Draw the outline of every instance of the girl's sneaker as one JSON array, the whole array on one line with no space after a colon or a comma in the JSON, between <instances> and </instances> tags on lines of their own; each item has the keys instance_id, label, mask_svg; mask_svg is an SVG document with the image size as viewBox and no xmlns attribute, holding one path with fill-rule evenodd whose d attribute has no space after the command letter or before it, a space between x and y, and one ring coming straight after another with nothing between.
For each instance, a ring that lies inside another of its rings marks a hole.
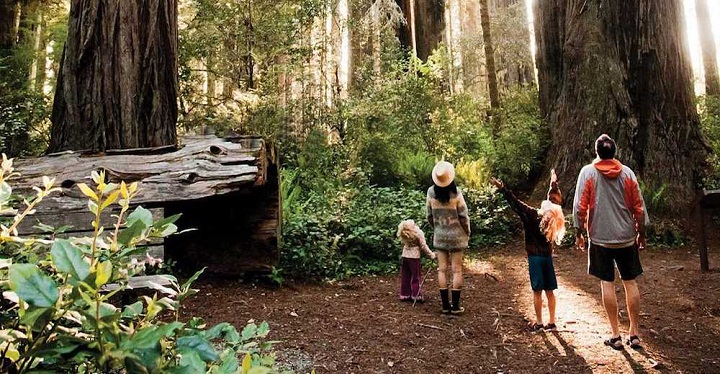
<instances>
[{"instance_id":1,"label":"girl's sneaker","mask_svg":"<svg viewBox=\"0 0 720 374\"><path fill-rule=\"evenodd\" d=\"M557 327L555 323L551 323L546 325L542 328L546 331L557 331Z\"/></svg>"},{"instance_id":2,"label":"girl's sneaker","mask_svg":"<svg viewBox=\"0 0 720 374\"><path fill-rule=\"evenodd\" d=\"M409 296L401 296L400 295L399 300L405 302L412 301L412 298Z\"/></svg>"}]
</instances>

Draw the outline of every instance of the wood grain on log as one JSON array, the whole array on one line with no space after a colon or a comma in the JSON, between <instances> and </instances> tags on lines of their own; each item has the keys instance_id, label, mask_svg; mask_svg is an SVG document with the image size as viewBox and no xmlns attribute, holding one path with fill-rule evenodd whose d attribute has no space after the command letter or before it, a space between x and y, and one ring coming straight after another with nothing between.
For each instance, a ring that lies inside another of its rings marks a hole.
<instances>
[{"instance_id":1,"label":"wood grain on log","mask_svg":"<svg viewBox=\"0 0 720 374\"><path fill-rule=\"evenodd\" d=\"M149 206L159 206L169 202L193 200L233 192L263 184L266 179L267 162L264 142L259 138L243 137L223 139L215 136L190 136L183 138L184 146L177 151L159 154L142 154L85 155L76 153L67 153L51 157L42 157L16 160L15 165L21 176L13 183L18 193L33 194L30 187L42 185L42 176L56 177L56 181L62 188L62 192L48 197L38 207L38 214L53 212L63 212L87 209L87 200L75 185L82 182L92 186L91 172L105 170L108 181L118 183L122 180L129 182L140 181L140 191L132 203Z\"/></svg>"}]
</instances>

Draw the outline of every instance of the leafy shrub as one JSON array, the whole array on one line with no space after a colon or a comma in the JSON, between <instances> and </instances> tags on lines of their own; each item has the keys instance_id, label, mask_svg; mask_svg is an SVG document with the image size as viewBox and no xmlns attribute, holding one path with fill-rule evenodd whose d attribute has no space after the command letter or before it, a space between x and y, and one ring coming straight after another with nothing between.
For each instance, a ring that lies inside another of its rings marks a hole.
<instances>
[{"instance_id":1,"label":"leafy shrub","mask_svg":"<svg viewBox=\"0 0 720 374\"><path fill-rule=\"evenodd\" d=\"M518 226L512 216L512 212L504 199L500 194L494 193L487 187L480 189L464 189L463 193L470 212L471 228L470 247L474 248L505 243L514 230Z\"/></svg>"},{"instance_id":2,"label":"leafy shrub","mask_svg":"<svg viewBox=\"0 0 720 374\"><path fill-rule=\"evenodd\" d=\"M492 160L493 170L509 185L524 187L531 187L527 184L535 179L542 168L547 149L550 144L550 135L547 127L541 120L539 111L537 91L533 88L524 88L509 92L503 100L503 107L494 115L498 117L497 133L494 139L494 152Z\"/></svg>"},{"instance_id":3,"label":"leafy shrub","mask_svg":"<svg viewBox=\"0 0 720 374\"><path fill-rule=\"evenodd\" d=\"M432 231L427 223L425 205L427 184L423 190L350 184L342 187L331 193L319 194L308 190L308 196L300 198L289 216L285 214L285 223L283 227L283 245L280 258L282 272L293 276L316 276L322 278L341 278L353 275L383 273L397 270L398 260L402 246L395 236L397 225L402 219L414 219L426 233L428 243L432 244ZM507 215L508 206L501 197L486 189L462 189L468 204L471 222L471 248L505 242L512 230L515 222ZM293 174L291 170L282 173Z\"/></svg>"},{"instance_id":4,"label":"leafy shrub","mask_svg":"<svg viewBox=\"0 0 720 374\"><path fill-rule=\"evenodd\" d=\"M19 237L15 228L47 196L57 191L53 180L45 177L34 198L27 200L25 208L16 214L10 226L2 226L0 234L0 288L3 292L0 311L0 372L69 372L100 373L117 372L138 373L155 372L186 373L211 372L215 373L242 372L266 373L272 371L273 356L270 350L272 343L263 341L268 333L268 325L251 323L240 332L226 322L207 329L201 319L194 318L185 323L178 320L182 301L197 291L190 287L202 270L181 285L174 276L164 275L170 286L151 283L150 287L159 292L130 304L116 305L111 297L127 288L127 281L140 269L132 263L131 256L143 252L137 245L154 238L162 238L175 232L177 228L173 223L179 216L173 216L154 222L150 212L140 206L128 214L131 200L138 192L138 183L122 184L105 183L104 173L93 173L94 187L78 184L82 193L89 198L88 207L93 216L93 237L47 240ZM0 211L11 211L10 199L12 189L7 180L15 175L11 161L3 157L0 173ZM119 210L112 233L105 233L100 218L103 211L114 206ZM244 356L241 364L237 355ZM112 282L117 288L108 287Z\"/></svg>"},{"instance_id":5,"label":"leafy shrub","mask_svg":"<svg viewBox=\"0 0 720 374\"><path fill-rule=\"evenodd\" d=\"M709 189L720 188L720 97L714 96L704 96L699 98L699 110L702 130L713 152L708 157L708 162L710 169L708 174L703 182L704 186Z\"/></svg>"}]
</instances>

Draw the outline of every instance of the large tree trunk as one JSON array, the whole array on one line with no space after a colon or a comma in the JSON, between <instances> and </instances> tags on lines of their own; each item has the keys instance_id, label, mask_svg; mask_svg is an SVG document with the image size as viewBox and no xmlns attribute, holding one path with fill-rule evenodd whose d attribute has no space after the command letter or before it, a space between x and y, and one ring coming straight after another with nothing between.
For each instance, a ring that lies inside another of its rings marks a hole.
<instances>
[{"instance_id":1,"label":"large tree trunk","mask_svg":"<svg viewBox=\"0 0 720 374\"><path fill-rule=\"evenodd\" d=\"M395 0L401 9L408 24L399 29L399 37L402 45L413 50L421 60L425 61L442 40L445 26L444 18L445 4L445 0Z\"/></svg>"},{"instance_id":2,"label":"large tree trunk","mask_svg":"<svg viewBox=\"0 0 720 374\"><path fill-rule=\"evenodd\" d=\"M494 50L492 41L488 0L480 0L481 12L481 26L482 30L486 64L487 74L488 72L488 83L490 100L492 108L498 108L500 105L499 94L497 80L497 74L494 55Z\"/></svg>"},{"instance_id":3,"label":"large tree trunk","mask_svg":"<svg viewBox=\"0 0 720 374\"><path fill-rule=\"evenodd\" d=\"M667 193L677 208L685 209L693 195L693 190L708 148L702 137L695 107L681 3L674 0L650 0L605 2L601 3L581 0L535 0L534 5L541 112L550 127L552 142L546 166L558 170L566 199L571 199L574 188L574 179L581 167L594 158L594 140L604 132L617 140L619 160L633 168L650 187L667 186ZM538 190L546 190L546 184L540 183Z\"/></svg>"},{"instance_id":4,"label":"large tree trunk","mask_svg":"<svg viewBox=\"0 0 720 374\"><path fill-rule=\"evenodd\" d=\"M698 25L703 58L703 65L705 73L705 80L706 94L711 95L720 95L720 79L718 75L717 55L711 20L707 2L711 0L695 0Z\"/></svg>"},{"instance_id":5,"label":"large tree trunk","mask_svg":"<svg viewBox=\"0 0 720 374\"><path fill-rule=\"evenodd\" d=\"M443 37L444 23L445 0L425 0L419 1L415 0L415 20L417 55L421 60L426 60L429 56L442 40Z\"/></svg>"},{"instance_id":6,"label":"large tree trunk","mask_svg":"<svg viewBox=\"0 0 720 374\"><path fill-rule=\"evenodd\" d=\"M10 50L14 44L16 38L15 27L15 13L17 0L0 0L0 50L3 54L1 57L7 56L6 52Z\"/></svg>"},{"instance_id":7,"label":"large tree trunk","mask_svg":"<svg viewBox=\"0 0 720 374\"><path fill-rule=\"evenodd\" d=\"M177 0L160 0L145 2L121 0L73 0L71 4L67 43L64 48L53 107L50 152L72 149L102 151L109 149L152 147L176 143L177 95Z\"/></svg>"}]
</instances>

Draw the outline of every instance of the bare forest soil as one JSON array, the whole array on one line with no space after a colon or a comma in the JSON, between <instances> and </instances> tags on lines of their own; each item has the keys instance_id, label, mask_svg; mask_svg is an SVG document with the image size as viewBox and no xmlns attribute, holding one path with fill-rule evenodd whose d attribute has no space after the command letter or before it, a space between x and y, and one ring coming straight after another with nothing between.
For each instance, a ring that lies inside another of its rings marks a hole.
<instances>
[{"instance_id":1,"label":"bare forest soil","mask_svg":"<svg viewBox=\"0 0 720 374\"><path fill-rule=\"evenodd\" d=\"M699 273L699 257L692 249L648 249L641 254L645 273L638 281L641 293L641 333L644 349L615 351L601 344L610 332L601 302L599 281L586 274L586 254L565 248L555 255L555 264L559 284L557 314L559 331L532 334L524 331L526 318L534 315L523 244L518 242L506 246L469 252L465 262L465 285L462 295L466 313L458 318L441 315L435 272L431 270L423 287L427 302L414 305L397 301L398 276L364 277L324 284L287 283L278 290L238 281L202 280L196 285L201 291L187 303L185 315L199 315L209 323L230 322L241 328L250 320L267 321L271 328L270 339L282 341L276 346L279 362L299 373L309 373L314 367L317 373L686 373L720 373L720 251L712 248L710 262L715 271ZM618 279L617 286L623 335L628 325L623 289Z\"/></svg>"}]
</instances>

